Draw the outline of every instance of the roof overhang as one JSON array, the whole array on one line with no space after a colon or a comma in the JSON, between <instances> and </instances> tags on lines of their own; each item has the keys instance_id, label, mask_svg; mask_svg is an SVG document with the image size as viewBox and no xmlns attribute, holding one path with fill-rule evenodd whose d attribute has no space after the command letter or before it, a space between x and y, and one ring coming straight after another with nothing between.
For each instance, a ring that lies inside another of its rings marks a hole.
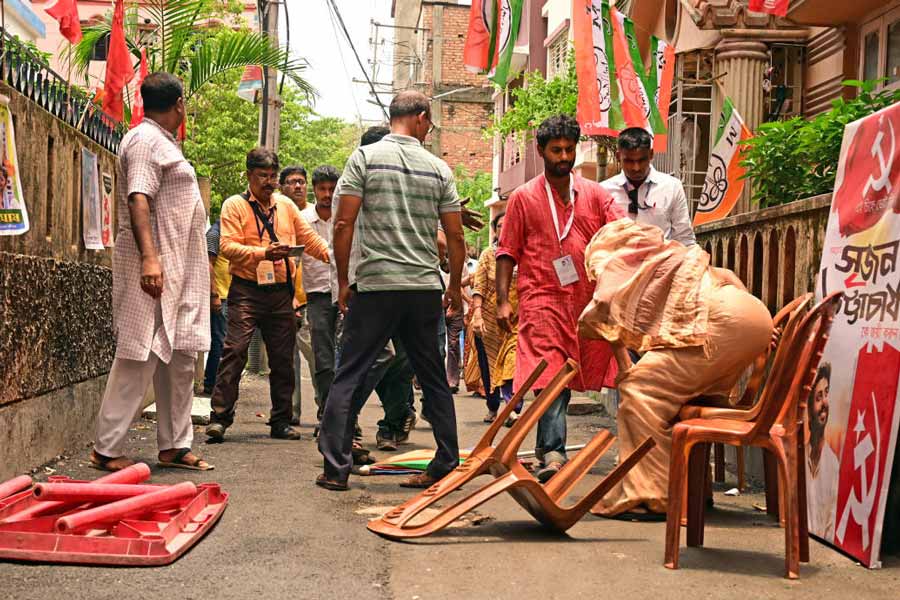
<instances>
[{"instance_id":1,"label":"roof overhang","mask_svg":"<svg viewBox=\"0 0 900 600\"><path fill-rule=\"evenodd\" d=\"M855 0L843 2L834 2L826 0L792 0L788 12L787 18L797 25L820 26L837 26L852 23L860 23L869 15L886 6L885 0Z\"/></svg>"}]
</instances>

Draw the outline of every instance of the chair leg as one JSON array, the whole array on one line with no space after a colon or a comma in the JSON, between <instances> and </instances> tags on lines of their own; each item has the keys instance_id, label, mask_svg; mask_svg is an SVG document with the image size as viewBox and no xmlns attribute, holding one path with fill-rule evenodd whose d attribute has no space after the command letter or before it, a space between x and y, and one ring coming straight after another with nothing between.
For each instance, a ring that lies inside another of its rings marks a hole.
<instances>
[{"instance_id":1,"label":"chair leg","mask_svg":"<svg viewBox=\"0 0 900 600\"><path fill-rule=\"evenodd\" d=\"M790 465L791 461L788 454L795 450L795 446L786 448L782 446L777 453L779 488L783 501L781 508L785 523L785 577L791 579L797 579L799 575L799 537L798 533L799 519L799 513L797 501L797 490ZM781 444L781 440L772 440L776 446ZM787 446L794 446L790 442Z\"/></svg>"},{"instance_id":2,"label":"chair leg","mask_svg":"<svg viewBox=\"0 0 900 600\"><path fill-rule=\"evenodd\" d=\"M769 450L763 448L763 460L766 503L766 510L767 514L776 518L780 518L779 504L778 473L777 461L773 453Z\"/></svg>"},{"instance_id":3,"label":"chair leg","mask_svg":"<svg viewBox=\"0 0 900 600\"><path fill-rule=\"evenodd\" d=\"M724 448L724 444L720 443L714 443L714 481L717 483L725 483L725 467Z\"/></svg>"},{"instance_id":4,"label":"chair leg","mask_svg":"<svg viewBox=\"0 0 900 600\"><path fill-rule=\"evenodd\" d=\"M745 471L745 452L743 447L737 447L737 466L738 486L738 490L742 492L746 488Z\"/></svg>"},{"instance_id":5,"label":"chair leg","mask_svg":"<svg viewBox=\"0 0 900 600\"><path fill-rule=\"evenodd\" d=\"M806 455L802 429L798 428L797 441L797 451L796 456L798 464L796 466L798 498L798 528L800 551L800 562L808 563L810 559L809 554L809 542L808 519L806 485L806 471L804 461Z\"/></svg>"},{"instance_id":6,"label":"chair leg","mask_svg":"<svg viewBox=\"0 0 900 600\"><path fill-rule=\"evenodd\" d=\"M687 430L676 425L673 431L672 446L669 473L667 518L664 567L671 569L678 569L678 567L682 508L687 484L687 466L690 449L687 445Z\"/></svg>"},{"instance_id":7,"label":"chair leg","mask_svg":"<svg viewBox=\"0 0 900 600\"><path fill-rule=\"evenodd\" d=\"M687 510L687 546L696 547L703 545L703 537L705 510L707 476L709 472L709 465L710 443L697 443L692 449L688 457Z\"/></svg>"}]
</instances>

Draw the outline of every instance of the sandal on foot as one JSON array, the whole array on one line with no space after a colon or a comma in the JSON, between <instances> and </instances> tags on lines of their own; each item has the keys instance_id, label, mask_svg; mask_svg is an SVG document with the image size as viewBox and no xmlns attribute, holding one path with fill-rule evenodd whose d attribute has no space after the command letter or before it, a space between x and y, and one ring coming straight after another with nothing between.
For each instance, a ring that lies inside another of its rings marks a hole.
<instances>
[{"instance_id":1,"label":"sandal on foot","mask_svg":"<svg viewBox=\"0 0 900 600\"><path fill-rule=\"evenodd\" d=\"M114 472L124 469L135 464L135 462L125 456L115 457L108 457L100 454L92 449L90 460L91 466L96 469L105 471Z\"/></svg>"},{"instance_id":2,"label":"sandal on foot","mask_svg":"<svg viewBox=\"0 0 900 600\"><path fill-rule=\"evenodd\" d=\"M349 490L349 486L347 482L341 482L333 480L329 480L324 473L317 476L315 483L316 485L330 491L345 491Z\"/></svg>"},{"instance_id":3,"label":"sandal on foot","mask_svg":"<svg viewBox=\"0 0 900 600\"><path fill-rule=\"evenodd\" d=\"M191 454L191 448L180 448L177 452L174 458L168 461L159 460L158 466L164 468L178 468L191 470L204 471L213 470L215 467L198 457L193 456L193 461L185 459Z\"/></svg>"},{"instance_id":4,"label":"sandal on foot","mask_svg":"<svg viewBox=\"0 0 900 600\"><path fill-rule=\"evenodd\" d=\"M493 423L496 419L498 414L494 411L489 411L485 417L483 418L483 422L486 423Z\"/></svg>"}]
</instances>

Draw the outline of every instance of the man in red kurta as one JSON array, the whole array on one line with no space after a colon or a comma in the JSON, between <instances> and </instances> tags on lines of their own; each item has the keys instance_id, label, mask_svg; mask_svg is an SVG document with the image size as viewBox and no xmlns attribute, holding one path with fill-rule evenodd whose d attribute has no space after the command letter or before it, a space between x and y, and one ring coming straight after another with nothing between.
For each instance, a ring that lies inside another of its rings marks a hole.
<instances>
[{"instance_id":1,"label":"man in red kurta","mask_svg":"<svg viewBox=\"0 0 900 600\"><path fill-rule=\"evenodd\" d=\"M594 286L587 278L584 265L584 251L592 236L605 224L626 216L601 185L571 173L581 129L574 118L559 115L545 119L536 132L539 153L544 161L544 172L515 191L510 197L497 253L497 319L500 326L508 330L512 310L508 300L508 292L514 266L518 266L518 346L514 386L517 390L543 358L549 366L534 384L535 391L543 388L570 357L579 362L581 371L544 414L538 424L536 454L542 465L537 477L544 482L555 474L566 460L566 413L572 390L601 390L612 354L610 346L604 341L578 339L577 320L592 296Z\"/></svg>"}]
</instances>

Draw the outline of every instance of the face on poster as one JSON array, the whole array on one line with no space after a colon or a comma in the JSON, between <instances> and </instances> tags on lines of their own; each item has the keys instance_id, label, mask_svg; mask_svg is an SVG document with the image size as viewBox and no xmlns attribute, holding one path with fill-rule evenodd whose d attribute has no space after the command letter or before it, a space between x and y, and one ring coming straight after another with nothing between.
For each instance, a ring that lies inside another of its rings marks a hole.
<instances>
[{"instance_id":1,"label":"face on poster","mask_svg":"<svg viewBox=\"0 0 900 600\"><path fill-rule=\"evenodd\" d=\"M805 459L810 532L872 567L879 565L881 534L900 413L897 409L900 374L900 272L897 265L900 237L900 103L846 127L816 293L819 298L839 289L844 295L810 393L806 418L807 446Z\"/></svg>"}]
</instances>

